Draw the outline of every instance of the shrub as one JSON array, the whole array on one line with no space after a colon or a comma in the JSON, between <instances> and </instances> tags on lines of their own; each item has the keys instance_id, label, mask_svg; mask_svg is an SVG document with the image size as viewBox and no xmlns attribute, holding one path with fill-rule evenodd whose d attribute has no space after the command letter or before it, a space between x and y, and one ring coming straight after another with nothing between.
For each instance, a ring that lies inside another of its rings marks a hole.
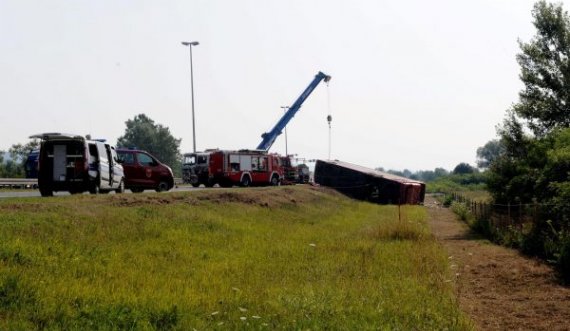
<instances>
[{"instance_id":1,"label":"shrub","mask_svg":"<svg viewBox=\"0 0 570 331\"><path fill-rule=\"evenodd\" d=\"M455 201L451 203L451 210L459 216L461 220L466 221L468 220L470 213L467 206L463 203L462 203Z\"/></svg>"},{"instance_id":2,"label":"shrub","mask_svg":"<svg viewBox=\"0 0 570 331\"><path fill-rule=\"evenodd\" d=\"M562 276L566 283L570 283L570 233L565 233L562 240L560 244L560 251L558 257L558 265Z\"/></svg>"},{"instance_id":3,"label":"shrub","mask_svg":"<svg viewBox=\"0 0 570 331\"><path fill-rule=\"evenodd\" d=\"M443 202L443 206L447 208L450 207L454 200L453 197L454 196L448 195L446 196L445 197Z\"/></svg>"}]
</instances>

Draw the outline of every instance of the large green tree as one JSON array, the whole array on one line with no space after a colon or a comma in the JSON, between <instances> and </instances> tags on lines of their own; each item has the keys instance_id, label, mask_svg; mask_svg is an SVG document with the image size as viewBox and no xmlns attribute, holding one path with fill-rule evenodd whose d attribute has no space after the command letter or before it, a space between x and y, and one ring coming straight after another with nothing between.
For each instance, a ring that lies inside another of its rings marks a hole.
<instances>
[{"instance_id":1,"label":"large green tree","mask_svg":"<svg viewBox=\"0 0 570 331\"><path fill-rule=\"evenodd\" d=\"M570 18L560 4L551 4L540 0L535 5L532 13L536 34L529 43L519 42L522 51L517 57L521 70L520 77L525 87L519 94L519 101L508 110L506 119L498 131L503 149L500 154L490 165L487 186L497 204L530 204L539 203L542 207L531 228L520 234L520 244L523 250L530 253L542 255L557 262L566 279L570 282Z\"/></svg>"},{"instance_id":2,"label":"large green tree","mask_svg":"<svg viewBox=\"0 0 570 331\"><path fill-rule=\"evenodd\" d=\"M12 158L14 158L17 162L21 163L25 162L29 154L32 150L39 149L40 145L40 141L38 139L34 139L25 144L17 143L19 144L14 144L10 147L9 152Z\"/></svg>"},{"instance_id":3,"label":"large green tree","mask_svg":"<svg viewBox=\"0 0 570 331\"><path fill-rule=\"evenodd\" d=\"M562 5L539 1L534 6L532 13L536 34L528 43L518 41L522 52L516 57L521 69L520 77L525 87L519 94L519 101L509 110L502 126L498 128L500 139L499 155L494 155L491 163L488 187L495 198L499 203L541 201L553 199L554 190L546 189L544 183L550 181L549 176L553 176L553 171L547 171L545 162L550 149L554 148L552 143L566 128L570 127L570 19L567 12L563 10ZM568 174L563 172L563 176L568 179ZM562 179L557 175L557 181Z\"/></svg>"},{"instance_id":4,"label":"large green tree","mask_svg":"<svg viewBox=\"0 0 570 331\"><path fill-rule=\"evenodd\" d=\"M534 6L532 13L536 34L528 43L518 41L522 52L516 57L521 69L520 77L525 87L520 93L520 102L514 105L513 109L516 114L527 121L529 127L535 135L542 136L555 128L570 127L570 19L567 12L562 9L562 4L552 4L545 1L539 1Z\"/></svg>"},{"instance_id":5,"label":"large green tree","mask_svg":"<svg viewBox=\"0 0 570 331\"><path fill-rule=\"evenodd\" d=\"M29 153L33 150L39 148L39 141L35 139L25 144L18 143L11 146L9 150L9 154L10 158L4 161L4 151L0 151L0 177L9 178L16 178L25 176L25 163L27 159Z\"/></svg>"},{"instance_id":6,"label":"large green tree","mask_svg":"<svg viewBox=\"0 0 570 331\"><path fill-rule=\"evenodd\" d=\"M132 147L146 151L154 155L162 162L172 167L175 173L179 173L181 155L179 148L181 139L176 139L170 132L169 128L155 122L144 114L140 114L131 119L127 120L125 134L118 139L117 146L124 147Z\"/></svg>"},{"instance_id":7,"label":"large green tree","mask_svg":"<svg viewBox=\"0 0 570 331\"><path fill-rule=\"evenodd\" d=\"M459 163L455 168L454 167L453 174L470 174L475 172L475 168L468 164L468 163L462 162L463 163Z\"/></svg>"},{"instance_id":8,"label":"large green tree","mask_svg":"<svg viewBox=\"0 0 570 331\"><path fill-rule=\"evenodd\" d=\"M476 152L477 156L477 166L480 168L488 168L495 160L499 158L504 151L504 144L499 140L495 139L489 141L483 146L478 148Z\"/></svg>"}]
</instances>

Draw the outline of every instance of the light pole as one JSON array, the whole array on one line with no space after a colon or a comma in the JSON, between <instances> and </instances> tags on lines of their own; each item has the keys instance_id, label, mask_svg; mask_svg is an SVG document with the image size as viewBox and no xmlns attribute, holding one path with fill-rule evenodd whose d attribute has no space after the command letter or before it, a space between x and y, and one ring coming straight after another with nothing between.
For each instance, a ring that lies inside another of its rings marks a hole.
<instances>
[{"instance_id":1,"label":"light pole","mask_svg":"<svg viewBox=\"0 0 570 331\"><path fill-rule=\"evenodd\" d=\"M193 75L192 54L192 46L196 46L200 43L197 41L190 42L182 41L181 44L189 47L190 59L191 82L191 94L192 116L192 120L193 142L193 152L196 153L196 135L195 124L194 105L194 101L193 80Z\"/></svg>"},{"instance_id":2,"label":"light pole","mask_svg":"<svg viewBox=\"0 0 570 331\"><path fill-rule=\"evenodd\" d=\"M287 132L286 125L284 129L285 139L285 144L286 156L288 156L288 152L287 139ZM281 107L284 111L286 113L289 108L289 106L281 106Z\"/></svg>"}]
</instances>

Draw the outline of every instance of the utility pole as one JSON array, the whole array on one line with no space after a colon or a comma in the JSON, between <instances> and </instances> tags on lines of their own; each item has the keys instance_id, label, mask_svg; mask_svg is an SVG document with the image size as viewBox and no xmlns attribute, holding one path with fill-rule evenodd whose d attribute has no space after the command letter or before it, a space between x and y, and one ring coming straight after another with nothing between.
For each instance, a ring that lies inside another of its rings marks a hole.
<instances>
[{"instance_id":1,"label":"utility pole","mask_svg":"<svg viewBox=\"0 0 570 331\"><path fill-rule=\"evenodd\" d=\"M194 102L193 77L193 73L192 52L192 46L196 46L199 45L199 41L187 42L184 41L180 43L185 46L188 46L190 51L190 57L191 89L191 99L192 115L192 119L193 141L193 152L196 153L196 136L195 123Z\"/></svg>"}]
</instances>

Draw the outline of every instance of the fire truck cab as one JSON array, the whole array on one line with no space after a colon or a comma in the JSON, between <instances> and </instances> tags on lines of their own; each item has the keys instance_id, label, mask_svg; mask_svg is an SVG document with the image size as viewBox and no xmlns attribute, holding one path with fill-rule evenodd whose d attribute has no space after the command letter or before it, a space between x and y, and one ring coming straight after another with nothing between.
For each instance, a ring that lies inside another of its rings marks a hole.
<instances>
[{"instance_id":1,"label":"fire truck cab","mask_svg":"<svg viewBox=\"0 0 570 331\"><path fill-rule=\"evenodd\" d=\"M252 186L279 185L283 179L284 173L283 168L280 162L280 156L276 154L269 154L265 151L257 150L241 150L237 151L218 151L210 153L209 173L211 185L218 184L223 187L230 187L234 185L238 185L243 187Z\"/></svg>"}]
</instances>

